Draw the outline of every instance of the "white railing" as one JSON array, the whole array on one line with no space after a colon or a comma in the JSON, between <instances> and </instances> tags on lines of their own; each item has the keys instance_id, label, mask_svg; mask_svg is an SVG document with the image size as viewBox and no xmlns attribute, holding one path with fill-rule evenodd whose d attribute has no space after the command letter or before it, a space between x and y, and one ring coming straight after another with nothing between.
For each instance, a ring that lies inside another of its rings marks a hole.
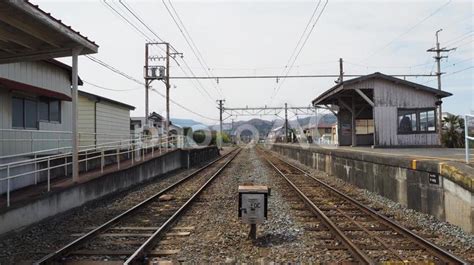
<instances>
[{"instance_id":1,"label":"white railing","mask_svg":"<svg viewBox=\"0 0 474 265\"><path fill-rule=\"evenodd\" d=\"M154 136L156 137L136 138L116 141L84 146L79 146L79 164L84 164L83 172L99 169L98 167L88 168L88 162L95 159L100 160L100 172L104 173L104 167L115 164L119 170L123 161L121 157L126 156L126 160L131 159L132 166L137 161L143 161L148 153L153 157L157 154L161 154L163 150L167 151L171 148L182 147L183 141L182 136L174 136L166 137ZM41 151L35 152L33 158L24 160L0 164L0 173L4 173L6 177L0 178L0 183L7 182L6 192L7 200L7 207L10 206L11 181L18 178L25 177L34 177L34 185L38 184L41 171L46 173L47 192L51 191L51 170L58 168L64 168L64 175L68 176L68 166L72 165L71 159L72 155L71 148L67 146L68 150L61 148L51 150L56 151L61 150L62 152L55 154L45 156L41 156ZM26 169L20 173L12 174L13 171L20 168ZM105 160L109 157L116 157L108 165ZM43 168L38 167L44 163ZM53 161L56 165L50 165ZM17 156L6 156L10 158Z\"/></svg>"},{"instance_id":2,"label":"white railing","mask_svg":"<svg viewBox=\"0 0 474 265\"><path fill-rule=\"evenodd\" d=\"M0 129L0 158L3 156L7 156L19 154L31 153L42 150L44 155L45 150L62 149L60 148L71 146L72 132L68 131L35 130L11 129Z\"/></svg>"},{"instance_id":3,"label":"white railing","mask_svg":"<svg viewBox=\"0 0 474 265\"><path fill-rule=\"evenodd\" d=\"M471 136L470 133L470 127L474 132L474 115L472 115L466 114L464 118L465 136L465 157L466 163L469 163L470 161L470 153L469 140L474 141L474 136ZM471 121L472 123L472 127L469 126L471 126Z\"/></svg>"},{"instance_id":4,"label":"white railing","mask_svg":"<svg viewBox=\"0 0 474 265\"><path fill-rule=\"evenodd\" d=\"M70 137L64 137L64 135L71 135L71 132L63 131L46 131L26 130L4 129L0 129L0 134L3 138L0 138L0 161L6 158L25 157L31 157L39 155L49 155L71 151L71 145L72 141ZM94 147L99 147L111 143L119 142L126 143L133 139L140 138L133 134L126 135L122 134L110 134L96 133L78 132L79 147L90 149ZM7 151L7 145L11 145L12 152ZM4 137L7 133L13 135L8 138ZM29 137L24 137L25 133L29 134ZM39 137L37 135L46 135Z\"/></svg>"}]
</instances>

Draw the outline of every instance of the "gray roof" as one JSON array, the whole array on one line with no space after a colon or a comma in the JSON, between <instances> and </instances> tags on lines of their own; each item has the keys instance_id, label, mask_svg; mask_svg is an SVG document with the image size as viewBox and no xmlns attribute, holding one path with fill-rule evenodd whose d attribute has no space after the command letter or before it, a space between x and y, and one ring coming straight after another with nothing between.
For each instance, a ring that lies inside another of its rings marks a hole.
<instances>
[{"instance_id":1,"label":"gray roof","mask_svg":"<svg viewBox=\"0 0 474 265\"><path fill-rule=\"evenodd\" d=\"M104 97L90 93L80 90L79 89L78 94L86 97L92 100L103 101L111 103L127 108L131 110L135 110L135 107L121 102L117 101Z\"/></svg>"},{"instance_id":2,"label":"gray roof","mask_svg":"<svg viewBox=\"0 0 474 265\"><path fill-rule=\"evenodd\" d=\"M410 87L414 89L418 89L424 91L434 94L440 98L447 97L452 95L451 93L426 86L388 75L383 74L379 72L375 72L375 73L359 77L344 81L341 83L339 83L326 91L320 95L312 101L313 105L318 103L323 100L327 98L328 96L334 94L330 92L332 92L343 85L348 85L356 83L365 81L371 79L381 79L400 84Z\"/></svg>"}]
</instances>

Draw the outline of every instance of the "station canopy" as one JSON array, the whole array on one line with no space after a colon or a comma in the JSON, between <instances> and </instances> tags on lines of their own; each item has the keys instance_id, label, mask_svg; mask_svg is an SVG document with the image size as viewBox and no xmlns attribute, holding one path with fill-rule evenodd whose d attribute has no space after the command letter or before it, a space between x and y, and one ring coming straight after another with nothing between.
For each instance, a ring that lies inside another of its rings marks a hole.
<instances>
[{"instance_id":1,"label":"station canopy","mask_svg":"<svg viewBox=\"0 0 474 265\"><path fill-rule=\"evenodd\" d=\"M98 49L98 45L52 16L31 3L23 0L14 0L10 1L0 1L0 64L11 63L22 61L42 60L61 57L71 56L73 48L81 48L80 54L88 54L97 53Z\"/></svg>"}]
</instances>

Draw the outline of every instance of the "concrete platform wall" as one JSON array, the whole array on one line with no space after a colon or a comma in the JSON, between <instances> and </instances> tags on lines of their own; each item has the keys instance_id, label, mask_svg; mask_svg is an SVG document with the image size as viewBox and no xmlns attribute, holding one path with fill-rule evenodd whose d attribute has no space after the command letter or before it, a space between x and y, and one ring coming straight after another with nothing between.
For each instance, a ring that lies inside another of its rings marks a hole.
<instances>
[{"instance_id":1,"label":"concrete platform wall","mask_svg":"<svg viewBox=\"0 0 474 265\"><path fill-rule=\"evenodd\" d=\"M459 177L460 175L473 173L463 173L464 168L456 173L457 178L453 178L452 173L457 170L446 170L444 164L432 161L414 162L410 159L390 156L372 155L334 149L326 149L319 147L304 148L294 145L274 144L271 149L281 154L299 161L303 164L322 171L362 188L374 192L401 204L411 209L430 214L439 220L446 221L458 226L467 232L474 233L474 196L473 191L469 183L466 184L466 177ZM463 167L459 165L458 169Z\"/></svg>"},{"instance_id":2,"label":"concrete platform wall","mask_svg":"<svg viewBox=\"0 0 474 265\"><path fill-rule=\"evenodd\" d=\"M200 162L208 161L218 156L219 152L215 146L206 148L187 150L176 150L126 169L116 172L58 191L54 191L34 200L0 210L0 235L7 232L27 226L84 204L91 201L99 199L104 196L123 191L143 182L160 176L171 171L192 166ZM190 157L199 157L201 160L190 159Z\"/></svg>"}]
</instances>

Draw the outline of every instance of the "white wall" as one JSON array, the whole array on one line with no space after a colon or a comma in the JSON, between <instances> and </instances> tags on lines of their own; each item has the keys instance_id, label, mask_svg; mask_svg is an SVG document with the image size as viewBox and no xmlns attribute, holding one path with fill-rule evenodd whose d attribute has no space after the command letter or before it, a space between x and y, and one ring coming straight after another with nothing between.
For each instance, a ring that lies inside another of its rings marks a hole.
<instances>
[{"instance_id":1,"label":"white wall","mask_svg":"<svg viewBox=\"0 0 474 265\"><path fill-rule=\"evenodd\" d=\"M45 134L40 132L41 130L56 131L72 131L72 125L71 119L72 115L72 103L68 101L61 101L61 122L39 122L39 130L31 132L23 130L17 130L13 132L0 132L0 156L21 153L23 153L71 145L70 134L60 133L51 133ZM0 77L27 84L58 92L71 96L70 77L68 71L52 64L40 61L36 62L24 62L0 65ZM0 129L12 129L12 108L11 104L13 95L24 96L37 99L37 95L18 91L13 91L0 86ZM54 139L62 139L58 141L37 141L45 138ZM7 141L4 139L17 139L22 141ZM25 139L32 139L37 140L33 142Z\"/></svg>"},{"instance_id":2,"label":"white wall","mask_svg":"<svg viewBox=\"0 0 474 265\"><path fill-rule=\"evenodd\" d=\"M130 111L128 108L104 101L100 102L97 102L96 111L96 123L98 136L97 138L98 144L107 142L116 141L122 139L129 139L130 131ZM110 136L112 135L118 135L116 136Z\"/></svg>"},{"instance_id":3,"label":"white wall","mask_svg":"<svg viewBox=\"0 0 474 265\"><path fill-rule=\"evenodd\" d=\"M80 146L87 146L95 144L95 139L93 134L95 133L95 101L91 100L85 96L79 95L78 98L78 132L80 133L79 138L80 142Z\"/></svg>"},{"instance_id":4,"label":"white wall","mask_svg":"<svg viewBox=\"0 0 474 265\"><path fill-rule=\"evenodd\" d=\"M35 86L58 92L71 96L71 88L70 90L71 80L68 71L53 64L42 61L32 61L28 62L23 62L7 64L0 64L0 77Z\"/></svg>"}]
</instances>

